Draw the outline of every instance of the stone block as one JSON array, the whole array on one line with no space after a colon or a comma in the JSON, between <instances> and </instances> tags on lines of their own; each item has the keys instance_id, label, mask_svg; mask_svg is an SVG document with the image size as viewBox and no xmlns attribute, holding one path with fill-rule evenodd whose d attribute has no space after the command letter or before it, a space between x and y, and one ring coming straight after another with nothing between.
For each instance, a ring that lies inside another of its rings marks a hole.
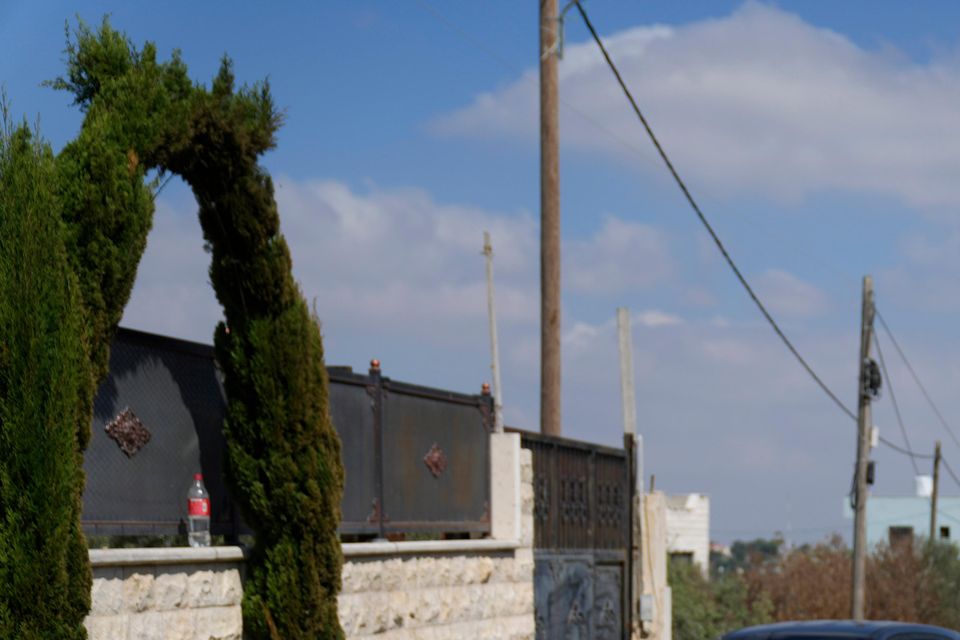
<instances>
[{"instance_id":1,"label":"stone block","mask_svg":"<svg viewBox=\"0 0 960 640\"><path fill-rule=\"evenodd\" d=\"M187 593L188 577L186 573L161 573L155 577L152 596L154 608L161 611L178 609L187 605Z\"/></svg>"},{"instance_id":2,"label":"stone block","mask_svg":"<svg viewBox=\"0 0 960 640\"><path fill-rule=\"evenodd\" d=\"M532 451L529 449L521 449L520 454L521 479L522 483L532 485L534 477L533 463L532 458Z\"/></svg>"},{"instance_id":3,"label":"stone block","mask_svg":"<svg viewBox=\"0 0 960 640\"><path fill-rule=\"evenodd\" d=\"M193 640L195 636L195 612L191 610L177 610L165 612L148 612L129 616L129 625L126 640Z\"/></svg>"},{"instance_id":4,"label":"stone block","mask_svg":"<svg viewBox=\"0 0 960 640\"><path fill-rule=\"evenodd\" d=\"M196 610L194 620L195 630L193 640L242 640L242 612L240 607L232 606L230 607L213 607Z\"/></svg>"},{"instance_id":5,"label":"stone block","mask_svg":"<svg viewBox=\"0 0 960 640\"><path fill-rule=\"evenodd\" d=\"M112 616L122 613L124 609L124 581L119 578L106 579L102 578L94 578L92 586L92 599L90 616Z\"/></svg>"},{"instance_id":6,"label":"stone block","mask_svg":"<svg viewBox=\"0 0 960 640\"><path fill-rule=\"evenodd\" d=\"M219 572L218 604L222 606L240 606L241 604L243 595L241 574L239 568L234 568Z\"/></svg>"},{"instance_id":7,"label":"stone block","mask_svg":"<svg viewBox=\"0 0 960 640\"><path fill-rule=\"evenodd\" d=\"M219 604L218 599L219 592L218 585L218 577L216 573L207 569L206 571L198 571L189 575L187 579L187 584L186 605L191 608L199 608L216 606Z\"/></svg>"},{"instance_id":8,"label":"stone block","mask_svg":"<svg viewBox=\"0 0 960 640\"><path fill-rule=\"evenodd\" d=\"M142 573L133 573L127 577L123 582L123 602L125 610L132 613L144 612L152 608L153 604L152 595L152 590L155 579L154 575Z\"/></svg>"},{"instance_id":9,"label":"stone block","mask_svg":"<svg viewBox=\"0 0 960 640\"><path fill-rule=\"evenodd\" d=\"M123 614L119 615L91 615L86 618L84 623L88 636L88 640L122 640L127 638L129 621L127 615Z\"/></svg>"}]
</instances>

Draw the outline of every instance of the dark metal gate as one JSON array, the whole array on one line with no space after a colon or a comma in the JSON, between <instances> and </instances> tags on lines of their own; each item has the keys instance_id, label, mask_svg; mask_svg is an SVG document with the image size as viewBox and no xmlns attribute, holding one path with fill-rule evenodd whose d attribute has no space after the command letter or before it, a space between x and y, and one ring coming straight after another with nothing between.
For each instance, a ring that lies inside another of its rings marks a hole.
<instances>
[{"instance_id":1,"label":"dark metal gate","mask_svg":"<svg viewBox=\"0 0 960 640\"><path fill-rule=\"evenodd\" d=\"M633 450L613 448L521 431L522 447L532 449L534 473L535 614L537 640L621 639L629 637L631 602L631 506L633 502Z\"/></svg>"}]
</instances>

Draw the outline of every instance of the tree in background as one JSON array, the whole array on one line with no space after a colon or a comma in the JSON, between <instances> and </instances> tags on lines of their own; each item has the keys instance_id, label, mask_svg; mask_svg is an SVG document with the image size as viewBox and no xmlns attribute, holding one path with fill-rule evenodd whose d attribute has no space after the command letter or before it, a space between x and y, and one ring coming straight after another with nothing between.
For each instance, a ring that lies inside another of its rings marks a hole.
<instances>
[{"instance_id":1,"label":"tree in background","mask_svg":"<svg viewBox=\"0 0 960 640\"><path fill-rule=\"evenodd\" d=\"M0 542L0 637L46 640L85 638L83 622L90 605L90 576L85 541L78 526L83 482L81 445L76 427L82 393L89 390L77 281L68 265L53 153L25 126L11 127L4 105L0 131Z\"/></svg>"},{"instance_id":2,"label":"tree in background","mask_svg":"<svg viewBox=\"0 0 960 640\"><path fill-rule=\"evenodd\" d=\"M747 584L738 573L730 573L710 581L704 578L699 567L678 559L672 559L669 565L669 580L672 592L672 632L674 640L701 640L718 637L730 631L743 627L772 621L770 603L762 597L751 598Z\"/></svg>"},{"instance_id":3,"label":"tree in background","mask_svg":"<svg viewBox=\"0 0 960 640\"><path fill-rule=\"evenodd\" d=\"M725 572L720 572L711 583L703 580L698 569L683 563L670 562L670 579L673 592L673 628L675 638L684 639L716 637L736 628L765 622L849 618L851 583L851 553L838 534L823 543L780 551L781 540L743 542L735 543ZM894 545L879 544L867 558L866 618L924 623L955 629L960 628L960 549L953 543L921 540Z\"/></svg>"},{"instance_id":4,"label":"tree in background","mask_svg":"<svg viewBox=\"0 0 960 640\"><path fill-rule=\"evenodd\" d=\"M731 572L742 573L751 567L777 561L784 546L784 539L780 536L770 539L757 538L751 541L734 541L730 547L730 555L725 555L711 550L710 557L710 573L714 576L720 576Z\"/></svg>"},{"instance_id":5,"label":"tree in background","mask_svg":"<svg viewBox=\"0 0 960 640\"><path fill-rule=\"evenodd\" d=\"M938 541L932 544L925 544L922 549L924 565L932 570L928 573L937 604L937 612L936 616L937 624L951 629L960 630L960 555L956 544L944 541Z\"/></svg>"},{"instance_id":6,"label":"tree in background","mask_svg":"<svg viewBox=\"0 0 960 640\"><path fill-rule=\"evenodd\" d=\"M921 541L892 545L878 545L868 557L866 581L866 614L867 618L916 622L955 628L960 627L960 557L956 545L940 542L932 544ZM851 553L839 536L834 536L830 541L789 551L777 562L755 566L745 573L751 599L763 598L771 601L773 617L779 621L817 619L844 619L849 617L851 589Z\"/></svg>"},{"instance_id":7,"label":"tree in background","mask_svg":"<svg viewBox=\"0 0 960 640\"><path fill-rule=\"evenodd\" d=\"M177 54L167 63L157 63L155 47L149 43L140 50L105 21L97 32L82 24L67 48L68 74L51 84L70 92L86 115L80 137L60 154L61 180L72 265L79 276L86 321L91 330L89 353L96 382L106 373L109 343L130 292L152 217L152 198L142 185L146 170L178 173L192 188L200 207L200 223L212 255L210 278L226 317L214 335L217 360L223 371L228 404L226 425L228 480L246 521L256 534L244 594L245 631L253 638L341 638L336 603L342 560L337 531L343 478L339 441L328 413L327 384L320 330L292 276L290 252L281 233L271 177L257 164L259 156L275 145L275 133L281 121L266 83L235 91L232 66L226 58L210 89L192 84ZM85 399L92 402L92 387Z\"/></svg>"}]
</instances>

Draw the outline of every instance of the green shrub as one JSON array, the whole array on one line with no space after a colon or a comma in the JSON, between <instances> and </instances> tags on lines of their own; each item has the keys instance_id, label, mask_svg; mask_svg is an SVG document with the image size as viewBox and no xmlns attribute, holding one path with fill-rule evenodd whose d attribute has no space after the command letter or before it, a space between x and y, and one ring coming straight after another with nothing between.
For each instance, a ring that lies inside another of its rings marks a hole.
<instances>
[{"instance_id":1,"label":"green shrub","mask_svg":"<svg viewBox=\"0 0 960 640\"><path fill-rule=\"evenodd\" d=\"M0 637L51 640L86 637L82 623L90 603L90 575L86 544L79 527L83 474L76 422L86 371L76 280L68 265L56 186L54 160L49 147L36 139L25 126L10 128L5 114L0 137Z\"/></svg>"},{"instance_id":2,"label":"green shrub","mask_svg":"<svg viewBox=\"0 0 960 640\"><path fill-rule=\"evenodd\" d=\"M726 633L742 627L765 623L771 621L771 604L765 597L751 599L746 582L737 573L730 573L710 581L704 578L699 567L678 559L672 559L669 565L669 581L672 591L672 637L676 640L707 640L718 638Z\"/></svg>"}]
</instances>

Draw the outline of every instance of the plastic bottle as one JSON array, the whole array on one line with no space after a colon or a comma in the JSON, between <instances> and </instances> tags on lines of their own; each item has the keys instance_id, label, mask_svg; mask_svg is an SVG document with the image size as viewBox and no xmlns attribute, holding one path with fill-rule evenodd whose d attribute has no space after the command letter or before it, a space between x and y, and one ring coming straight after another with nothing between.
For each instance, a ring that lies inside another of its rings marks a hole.
<instances>
[{"instance_id":1,"label":"plastic bottle","mask_svg":"<svg viewBox=\"0 0 960 640\"><path fill-rule=\"evenodd\" d=\"M190 547L207 547L211 545L210 524L210 502L209 495L203 483L202 474L197 473L187 495L188 509L188 539Z\"/></svg>"}]
</instances>

